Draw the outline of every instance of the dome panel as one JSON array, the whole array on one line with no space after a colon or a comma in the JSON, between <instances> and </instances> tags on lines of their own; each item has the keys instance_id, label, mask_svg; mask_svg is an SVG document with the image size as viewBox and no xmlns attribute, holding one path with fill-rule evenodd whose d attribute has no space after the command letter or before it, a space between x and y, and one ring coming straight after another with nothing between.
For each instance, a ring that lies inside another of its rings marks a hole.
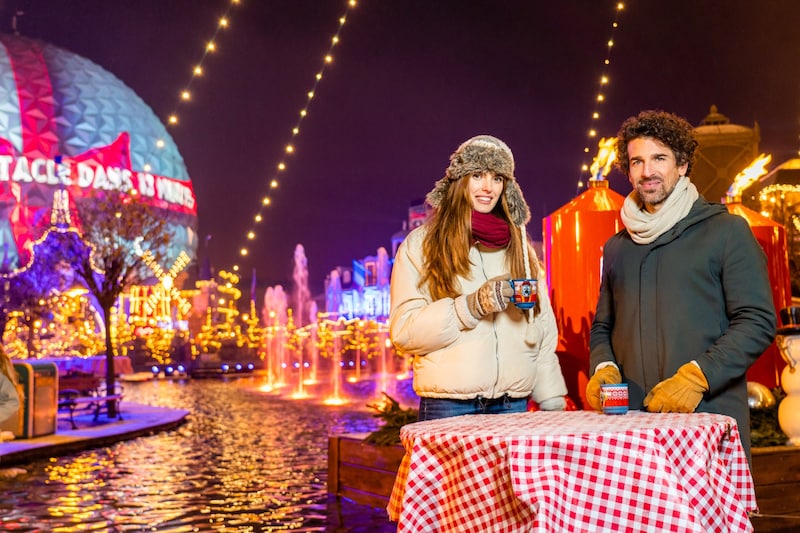
<instances>
[{"instance_id":1,"label":"dome panel","mask_svg":"<svg viewBox=\"0 0 800 533\"><path fill-rule=\"evenodd\" d=\"M44 45L43 54L49 70L55 94L67 88L72 93L75 100L87 102L87 107L81 116L72 118L71 123L75 126L85 120L90 120L96 129L97 136L90 140L88 148L107 145L113 142L121 132L126 131L131 135L131 157L134 170L142 170L148 161L154 173L184 181L189 180L188 172L173 140L151 109L143 100L117 78L89 60L51 45ZM163 150L155 151L141 141L145 139L164 139L165 145ZM59 136L64 140L69 137L70 131L59 131ZM144 117L146 121L138 121L138 117ZM60 108L55 114L60 114Z\"/></svg>"},{"instance_id":2,"label":"dome panel","mask_svg":"<svg viewBox=\"0 0 800 533\"><path fill-rule=\"evenodd\" d=\"M160 180L186 183L192 198L191 182L183 160L174 141L150 107L132 90L116 77L92 61L45 42L0 33L0 155L13 158L5 166L5 176L0 178L0 246L4 251L4 265L13 267L24 263L25 245L31 238L33 224L50 206L55 188L53 179L47 183L29 173L35 168L44 178L44 168L51 168L57 156L62 157L65 164L96 155L113 166L123 160L136 177L147 170ZM151 193L153 203L170 212L171 228L176 235L169 255L174 259L183 250L193 259L196 254L196 208L192 202L179 203L179 199L165 199ZM162 149L156 147L156 140L164 142ZM94 165L102 159L92 159Z\"/></svg>"}]
</instances>

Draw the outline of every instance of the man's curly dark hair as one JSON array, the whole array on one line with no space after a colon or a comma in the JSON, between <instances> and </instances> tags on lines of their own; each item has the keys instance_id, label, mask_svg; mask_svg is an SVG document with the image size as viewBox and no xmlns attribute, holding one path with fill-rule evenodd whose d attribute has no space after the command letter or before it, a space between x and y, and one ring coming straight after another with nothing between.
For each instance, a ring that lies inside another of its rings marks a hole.
<instances>
[{"instance_id":1,"label":"man's curly dark hair","mask_svg":"<svg viewBox=\"0 0 800 533\"><path fill-rule=\"evenodd\" d=\"M658 110L647 110L640 112L637 116L631 117L624 121L617 135L616 144L617 156L616 161L619 168L627 177L629 175L628 143L637 138L652 138L664 144L673 151L678 166L688 162L686 176L690 175L695 150L698 144L694 134L694 128L684 119L674 114Z\"/></svg>"}]
</instances>

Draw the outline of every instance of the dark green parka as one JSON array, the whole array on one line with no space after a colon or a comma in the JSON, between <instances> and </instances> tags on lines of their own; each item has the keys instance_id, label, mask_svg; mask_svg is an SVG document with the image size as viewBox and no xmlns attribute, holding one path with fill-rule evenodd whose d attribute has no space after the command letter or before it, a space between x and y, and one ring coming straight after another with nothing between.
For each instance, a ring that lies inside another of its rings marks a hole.
<instances>
[{"instance_id":1,"label":"dark green parka","mask_svg":"<svg viewBox=\"0 0 800 533\"><path fill-rule=\"evenodd\" d=\"M624 382L629 383L630 409L643 409L643 399L657 383L672 376L683 364L695 360L703 371L710 387L696 411L725 414L736 418L745 449L749 455L749 412L745 373L772 342L776 332L776 319L765 255L744 218L729 213L725 205L708 202L701 196L693 205L688 215L650 244L635 244L625 229L609 239L604 248L602 285L590 336L590 373L601 363L609 360L619 366Z\"/></svg>"}]
</instances>

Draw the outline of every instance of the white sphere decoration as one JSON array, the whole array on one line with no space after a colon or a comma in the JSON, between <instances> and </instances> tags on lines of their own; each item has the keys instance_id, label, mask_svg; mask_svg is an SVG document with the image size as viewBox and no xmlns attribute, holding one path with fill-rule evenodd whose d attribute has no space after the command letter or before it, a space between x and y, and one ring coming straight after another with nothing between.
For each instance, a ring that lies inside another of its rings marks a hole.
<instances>
[{"instance_id":1,"label":"white sphere decoration","mask_svg":"<svg viewBox=\"0 0 800 533\"><path fill-rule=\"evenodd\" d=\"M782 388L786 392L786 396L779 405L778 412L778 416L779 424L784 433L789 437L789 444L800 447L800 369L788 365L782 370L781 381Z\"/></svg>"},{"instance_id":2,"label":"white sphere decoration","mask_svg":"<svg viewBox=\"0 0 800 533\"><path fill-rule=\"evenodd\" d=\"M781 375L781 385L786 395L780 403L778 410L778 421L781 429L789 438L789 444L800 447L800 363L800 322L800 306L792 306L781 310L780 315L783 326L778 329L775 341L783 358L787 364Z\"/></svg>"}]
</instances>

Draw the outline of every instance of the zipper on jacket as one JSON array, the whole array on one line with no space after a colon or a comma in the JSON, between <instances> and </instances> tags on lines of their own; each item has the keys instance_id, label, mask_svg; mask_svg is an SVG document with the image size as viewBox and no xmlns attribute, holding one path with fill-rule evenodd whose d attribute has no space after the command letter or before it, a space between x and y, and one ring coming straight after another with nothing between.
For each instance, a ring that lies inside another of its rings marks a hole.
<instances>
[{"instance_id":1,"label":"zipper on jacket","mask_svg":"<svg viewBox=\"0 0 800 533\"><path fill-rule=\"evenodd\" d=\"M499 338L496 327L496 312L492 317L492 327L495 340L494 346L495 368L495 377L491 392L491 398L495 397L496 388L499 381L499 369L500 365L499 358ZM482 252L478 246L476 247L481 262L480 267L486 282L489 279L485 269Z\"/></svg>"}]
</instances>

